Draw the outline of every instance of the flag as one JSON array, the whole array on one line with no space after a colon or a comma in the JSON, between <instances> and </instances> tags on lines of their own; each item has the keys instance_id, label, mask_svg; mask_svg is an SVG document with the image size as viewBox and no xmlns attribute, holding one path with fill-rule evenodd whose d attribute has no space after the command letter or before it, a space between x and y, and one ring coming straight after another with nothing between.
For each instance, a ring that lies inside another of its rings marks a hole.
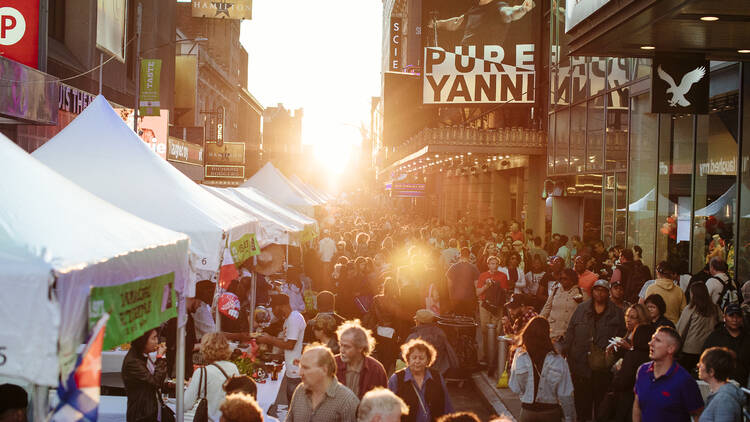
<instances>
[{"instance_id":1,"label":"flag","mask_svg":"<svg viewBox=\"0 0 750 422\"><path fill-rule=\"evenodd\" d=\"M75 422L79 421L88 422L93 422L97 421L100 392L101 368L101 355L106 325L109 315L105 313L95 326L89 340L77 359L75 369L70 373L66 382L61 381L58 390L59 403L50 419L51 422Z\"/></svg>"}]
</instances>

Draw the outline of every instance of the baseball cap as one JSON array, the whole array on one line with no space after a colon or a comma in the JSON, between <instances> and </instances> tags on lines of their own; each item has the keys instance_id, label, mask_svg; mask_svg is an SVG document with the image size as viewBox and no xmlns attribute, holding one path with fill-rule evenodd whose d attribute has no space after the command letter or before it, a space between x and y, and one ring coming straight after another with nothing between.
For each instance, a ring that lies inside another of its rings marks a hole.
<instances>
[{"instance_id":1,"label":"baseball cap","mask_svg":"<svg viewBox=\"0 0 750 422\"><path fill-rule=\"evenodd\" d=\"M415 314L415 320L420 323L423 324L430 323L434 321L436 317L435 313L427 309L419 309Z\"/></svg>"},{"instance_id":2,"label":"baseball cap","mask_svg":"<svg viewBox=\"0 0 750 422\"><path fill-rule=\"evenodd\" d=\"M741 308L738 304L728 304L724 309L724 314L727 315L731 315L738 314L742 315L744 313L743 312Z\"/></svg>"},{"instance_id":3,"label":"baseball cap","mask_svg":"<svg viewBox=\"0 0 750 422\"><path fill-rule=\"evenodd\" d=\"M599 279L593 284L592 289L596 287L602 287L608 289L606 290L610 290L610 284L607 280L601 279Z\"/></svg>"}]
</instances>

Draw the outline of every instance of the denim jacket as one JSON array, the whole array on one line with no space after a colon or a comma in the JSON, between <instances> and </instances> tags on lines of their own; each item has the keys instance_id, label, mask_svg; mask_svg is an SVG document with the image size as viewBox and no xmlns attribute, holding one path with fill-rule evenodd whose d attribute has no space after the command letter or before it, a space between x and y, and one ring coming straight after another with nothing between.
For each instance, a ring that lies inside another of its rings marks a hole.
<instances>
[{"instance_id":1,"label":"denim jacket","mask_svg":"<svg viewBox=\"0 0 750 422\"><path fill-rule=\"evenodd\" d=\"M520 396L521 402L529 404L534 403L561 404L565 421L572 422L576 420L576 415L573 397L573 385L568 365L563 357L553 352L547 354L541 371L536 399L534 395L534 367L531 359L526 351L519 349L516 353L512 364L509 382L509 388Z\"/></svg>"}]
</instances>

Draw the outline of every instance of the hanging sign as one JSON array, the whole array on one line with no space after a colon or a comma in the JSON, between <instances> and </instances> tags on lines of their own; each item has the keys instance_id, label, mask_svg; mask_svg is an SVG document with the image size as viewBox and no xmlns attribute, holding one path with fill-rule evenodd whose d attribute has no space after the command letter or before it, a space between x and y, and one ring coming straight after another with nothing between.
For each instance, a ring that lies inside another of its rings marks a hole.
<instances>
[{"instance_id":1,"label":"hanging sign","mask_svg":"<svg viewBox=\"0 0 750 422\"><path fill-rule=\"evenodd\" d=\"M252 19L252 0L230 0L212 1L192 0L192 17L236 19Z\"/></svg>"},{"instance_id":2,"label":"hanging sign","mask_svg":"<svg viewBox=\"0 0 750 422\"><path fill-rule=\"evenodd\" d=\"M160 92L159 94L160 82L161 59L141 59L140 89L139 110L139 116L160 116Z\"/></svg>"},{"instance_id":3,"label":"hanging sign","mask_svg":"<svg viewBox=\"0 0 750 422\"><path fill-rule=\"evenodd\" d=\"M238 239L230 242L230 252L236 266L238 267L248 259L260 253L260 248L254 233L246 233Z\"/></svg>"},{"instance_id":4,"label":"hanging sign","mask_svg":"<svg viewBox=\"0 0 750 422\"><path fill-rule=\"evenodd\" d=\"M691 114L707 114L709 110L708 104L709 100L709 77L710 63L702 56L678 55L661 55L657 54L654 58L652 64L651 90L652 102L652 113Z\"/></svg>"},{"instance_id":5,"label":"hanging sign","mask_svg":"<svg viewBox=\"0 0 750 422\"><path fill-rule=\"evenodd\" d=\"M157 327L163 322L176 316L176 296L174 290L174 273L169 273L157 277L113 286L93 287L90 292L89 311L89 328L91 329L106 311L110 316L105 335L103 349L110 349L116 346L136 339L149 329Z\"/></svg>"},{"instance_id":6,"label":"hanging sign","mask_svg":"<svg viewBox=\"0 0 750 422\"><path fill-rule=\"evenodd\" d=\"M39 1L13 1L4 3L0 9L0 55L28 66L38 68L39 22Z\"/></svg>"}]
</instances>

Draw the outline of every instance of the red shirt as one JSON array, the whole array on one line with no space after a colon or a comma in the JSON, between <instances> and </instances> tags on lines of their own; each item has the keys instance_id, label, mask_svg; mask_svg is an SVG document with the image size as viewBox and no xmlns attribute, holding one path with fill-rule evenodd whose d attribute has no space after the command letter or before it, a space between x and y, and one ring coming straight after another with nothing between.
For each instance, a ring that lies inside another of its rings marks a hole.
<instances>
[{"instance_id":1,"label":"red shirt","mask_svg":"<svg viewBox=\"0 0 750 422\"><path fill-rule=\"evenodd\" d=\"M480 274L477 284L477 288L481 288L484 287L488 279L498 282L500 286L504 289L509 289L508 280L504 273L498 271L492 274L488 271ZM485 300L485 292L479 296L479 300Z\"/></svg>"},{"instance_id":2,"label":"red shirt","mask_svg":"<svg viewBox=\"0 0 750 422\"><path fill-rule=\"evenodd\" d=\"M513 240L514 241L522 241L524 240L524 236L523 232L519 230L520 231L515 232L511 232L511 237Z\"/></svg>"}]
</instances>

